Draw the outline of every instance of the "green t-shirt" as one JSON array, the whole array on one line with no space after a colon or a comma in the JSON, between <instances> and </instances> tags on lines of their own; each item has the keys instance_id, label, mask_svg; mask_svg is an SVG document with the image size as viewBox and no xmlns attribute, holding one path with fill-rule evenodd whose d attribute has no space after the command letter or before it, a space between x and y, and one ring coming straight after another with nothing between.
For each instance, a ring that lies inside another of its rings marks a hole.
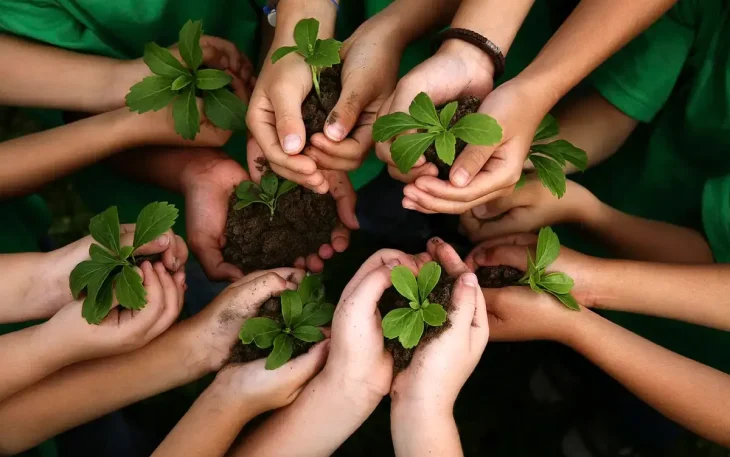
<instances>
[{"instance_id":1,"label":"green t-shirt","mask_svg":"<svg viewBox=\"0 0 730 457\"><path fill-rule=\"evenodd\" d=\"M713 253L716 262L723 263L730 263L730 175L710 179L705 185L702 198L702 215L705 234Z\"/></svg>"},{"instance_id":2,"label":"green t-shirt","mask_svg":"<svg viewBox=\"0 0 730 457\"><path fill-rule=\"evenodd\" d=\"M576 178L606 203L620 210L639 216L686 226L702 230L701 205L703 188L708 179L730 173L730 55L730 2L719 0L681 0L657 23L608 61L592 75L592 83L603 96L622 111L642 122L623 147L608 161ZM713 331L683 323L623 313L609 313L612 320L670 349L730 373L730 333ZM600 250L567 231L562 238L565 243L585 252L602 255Z\"/></svg>"}]
</instances>

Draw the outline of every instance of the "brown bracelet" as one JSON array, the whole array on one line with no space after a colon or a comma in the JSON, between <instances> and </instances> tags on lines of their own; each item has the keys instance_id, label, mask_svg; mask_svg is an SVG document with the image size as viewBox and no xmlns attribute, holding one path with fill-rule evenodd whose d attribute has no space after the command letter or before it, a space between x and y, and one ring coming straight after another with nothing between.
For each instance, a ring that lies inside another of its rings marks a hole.
<instances>
[{"instance_id":1,"label":"brown bracelet","mask_svg":"<svg viewBox=\"0 0 730 457\"><path fill-rule=\"evenodd\" d=\"M503 75L505 67L505 58L502 52L498 46L488 39L480 34L471 30L460 28L450 28L443 31L438 38L438 42L441 43L449 39L458 39L471 44L479 48L489 56L493 63L494 67L494 81Z\"/></svg>"}]
</instances>

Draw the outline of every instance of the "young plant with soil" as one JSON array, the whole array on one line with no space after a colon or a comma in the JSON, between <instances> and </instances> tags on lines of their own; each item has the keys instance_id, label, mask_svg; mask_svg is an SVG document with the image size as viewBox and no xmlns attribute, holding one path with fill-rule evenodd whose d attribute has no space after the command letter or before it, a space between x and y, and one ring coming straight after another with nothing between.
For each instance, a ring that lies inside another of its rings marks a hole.
<instances>
[{"instance_id":1,"label":"young plant with soil","mask_svg":"<svg viewBox=\"0 0 730 457\"><path fill-rule=\"evenodd\" d=\"M143 60L154 74L133 85L126 97L126 103L130 110L141 113L160 110L173 103L172 113L176 132L188 140L193 140L200 131L200 115L197 103L197 97L203 97L205 116L216 127L227 130L245 130L246 106L236 95L226 88L233 78L224 71L207 68L201 68L203 56L200 39L203 32L201 21L188 21L180 30L178 47L185 66L166 49L152 42L145 45Z\"/></svg>"},{"instance_id":2,"label":"young plant with soil","mask_svg":"<svg viewBox=\"0 0 730 457\"><path fill-rule=\"evenodd\" d=\"M178 215L178 210L172 205L165 202L154 202L142 209L137 219L132 246L121 246L120 237L120 227L117 208L111 207L90 220L89 229L92 237L98 244L91 244L89 252L91 259L79 263L72 271L70 277L70 288L74 299L78 299L82 291L86 288L86 295L82 307L82 316L90 324L100 324L109 313L114 295L122 307L134 310L143 309L147 302L141 276L133 269L140 261L132 255L135 250L160 236L172 227Z\"/></svg>"},{"instance_id":3,"label":"young plant with soil","mask_svg":"<svg viewBox=\"0 0 730 457\"><path fill-rule=\"evenodd\" d=\"M393 354L395 372L400 371L407 367L417 346L428 342L447 329L447 311L451 306L451 293L454 279L441 277L441 267L435 262L428 262L420 270L417 279L406 266L396 266L391 273L391 279L396 292L391 289L386 290L379 304L381 311L384 315L382 322L383 333L386 340L386 348Z\"/></svg>"},{"instance_id":4,"label":"young plant with soil","mask_svg":"<svg viewBox=\"0 0 730 457\"><path fill-rule=\"evenodd\" d=\"M437 165L440 179L447 179L452 162L465 148L467 144L486 146L496 145L502 138L502 129L496 120L486 115L477 113L481 101L473 96L449 103L438 111L426 93L419 93L409 107L409 113L398 112L378 118L373 126L373 139L378 142L385 142L395 138L391 146L392 158L402 173L408 173L419 158L424 154L428 161ZM548 114L543 120L535 133L527 160L531 161L542 183L559 199L566 191L566 178L562 168L569 162L582 171L587 167L587 154L564 139L547 143L543 142L558 135L559 129L556 119ZM518 183L517 188L524 183L523 177ZM415 133L404 133L414 129Z\"/></svg>"},{"instance_id":5,"label":"young plant with soil","mask_svg":"<svg viewBox=\"0 0 730 457\"><path fill-rule=\"evenodd\" d=\"M304 278L296 291L284 291L280 298L273 298L264 303L257 317L246 320L242 327L239 335L242 344L238 344L232 349L231 363L242 363L265 357L267 358L265 368L270 371L279 368L292 358L304 353L311 345L325 338L319 327L330 323L334 313L335 306L324 302L324 291L319 276L309 275Z\"/></svg>"}]
</instances>

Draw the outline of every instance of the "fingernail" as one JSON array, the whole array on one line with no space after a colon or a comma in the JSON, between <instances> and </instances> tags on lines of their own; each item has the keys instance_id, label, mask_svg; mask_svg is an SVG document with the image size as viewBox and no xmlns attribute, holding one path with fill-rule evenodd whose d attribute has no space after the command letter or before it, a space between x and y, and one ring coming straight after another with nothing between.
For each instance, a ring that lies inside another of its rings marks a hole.
<instances>
[{"instance_id":1,"label":"fingernail","mask_svg":"<svg viewBox=\"0 0 730 457\"><path fill-rule=\"evenodd\" d=\"M452 177L452 182L453 180L454 185L461 187L466 186L470 175L465 169L459 167L454 173Z\"/></svg>"},{"instance_id":2,"label":"fingernail","mask_svg":"<svg viewBox=\"0 0 730 457\"><path fill-rule=\"evenodd\" d=\"M340 141L344 138L345 134L344 128L341 124L337 123L328 124L325 128L325 133L331 140L336 141Z\"/></svg>"},{"instance_id":3,"label":"fingernail","mask_svg":"<svg viewBox=\"0 0 730 457\"><path fill-rule=\"evenodd\" d=\"M176 272L179 268L180 264L180 262L178 258L174 258L173 261L173 268Z\"/></svg>"},{"instance_id":4,"label":"fingernail","mask_svg":"<svg viewBox=\"0 0 730 457\"><path fill-rule=\"evenodd\" d=\"M414 210L415 210L415 207L413 203L409 200L404 200L402 204L405 209Z\"/></svg>"},{"instance_id":5,"label":"fingernail","mask_svg":"<svg viewBox=\"0 0 730 457\"><path fill-rule=\"evenodd\" d=\"M438 237L434 237L430 239L430 242L433 244L442 244L443 242L444 241L440 238Z\"/></svg>"},{"instance_id":6,"label":"fingernail","mask_svg":"<svg viewBox=\"0 0 730 457\"><path fill-rule=\"evenodd\" d=\"M472 273L466 273L461 276L461 281L463 285L474 288L478 287L478 281L476 275Z\"/></svg>"},{"instance_id":7,"label":"fingernail","mask_svg":"<svg viewBox=\"0 0 730 457\"><path fill-rule=\"evenodd\" d=\"M181 285L185 285L186 275L184 274L183 273L180 277L180 283Z\"/></svg>"},{"instance_id":8,"label":"fingernail","mask_svg":"<svg viewBox=\"0 0 730 457\"><path fill-rule=\"evenodd\" d=\"M165 234L158 239L158 242L160 245L165 247L169 245L170 241L170 239L169 235Z\"/></svg>"},{"instance_id":9,"label":"fingernail","mask_svg":"<svg viewBox=\"0 0 730 457\"><path fill-rule=\"evenodd\" d=\"M399 265L400 265L400 261L396 259L395 259L388 261L386 264L387 267L392 270L394 268Z\"/></svg>"},{"instance_id":10,"label":"fingernail","mask_svg":"<svg viewBox=\"0 0 730 457\"><path fill-rule=\"evenodd\" d=\"M360 228L360 224L358 219L356 215L353 214L353 219L355 223L356 228L358 229Z\"/></svg>"},{"instance_id":11,"label":"fingernail","mask_svg":"<svg viewBox=\"0 0 730 457\"><path fill-rule=\"evenodd\" d=\"M292 135L287 135L284 139L283 147L285 152L290 153L296 153L301 145L301 138L295 134L290 134Z\"/></svg>"},{"instance_id":12,"label":"fingernail","mask_svg":"<svg viewBox=\"0 0 730 457\"><path fill-rule=\"evenodd\" d=\"M480 219L488 217L489 213L486 207L486 205L481 205L474 207L472 210L473 215L477 218L481 218Z\"/></svg>"}]
</instances>

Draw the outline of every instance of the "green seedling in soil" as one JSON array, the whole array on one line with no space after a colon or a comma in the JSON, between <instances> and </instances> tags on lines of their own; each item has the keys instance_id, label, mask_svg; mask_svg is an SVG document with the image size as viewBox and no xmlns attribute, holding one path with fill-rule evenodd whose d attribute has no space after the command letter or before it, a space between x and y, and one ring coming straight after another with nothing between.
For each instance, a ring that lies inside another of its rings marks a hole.
<instances>
[{"instance_id":1,"label":"green seedling in soil","mask_svg":"<svg viewBox=\"0 0 730 457\"><path fill-rule=\"evenodd\" d=\"M502 138L502 128L495 119L485 114L475 113L466 115L451 127L449 125L458 107L458 102L452 102L437 111L433 102L426 93L419 93L409 107L409 113L398 112L378 118L373 126L373 139L378 142L384 142L398 136L391 146L392 159L403 174L408 173L416 162L424 153L430 145L435 143L435 148L438 156L445 164L452 165L455 158L455 150L457 138L469 144L485 146L496 145ZM418 130L414 133L399 135L410 130Z\"/></svg>"},{"instance_id":2,"label":"green seedling in soil","mask_svg":"<svg viewBox=\"0 0 730 457\"><path fill-rule=\"evenodd\" d=\"M226 88L233 78L225 72L215 69L201 68L203 56L200 39L203 32L201 21L188 21L182 28L179 34L179 51L185 66L166 49L153 42L145 44L143 60L155 75L147 77L132 87L126 97L126 103L130 110L140 113L160 110L173 103L173 116L175 129L184 139L193 140L200 131L200 116L196 97L203 97L205 115L210 122L217 127L226 130L245 130L246 106L236 95Z\"/></svg>"},{"instance_id":3,"label":"green seedling in soil","mask_svg":"<svg viewBox=\"0 0 730 457\"><path fill-rule=\"evenodd\" d=\"M272 65L288 54L295 52L302 56L307 64L310 66L313 84L315 91L321 104L320 82L320 75L323 69L328 68L340 63L341 61L339 52L343 44L339 41L334 39L329 39L321 40L317 38L319 27L319 22L313 18L300 20L296 25L294 31L294 39L297 46L287 46L279 48L272 54L271 59Z\"/></svg>"},{"instance_id":4,"label":"green seedling in soil","mask_svg":"<svg viewBox=\"0 0 730 457\"><path fill-rule=\"evenodd\" d=\"M444 308L441 304L429 302L428 297L431 292L438 283L441 276L441 267L435 262L428 262L421 268L417 279L406 266L396 266L391 273L391 278L393 285L398 292L409 301L410 307L394 309L383 318L382 325L384 336L389 339L398 338L402 346L407 349L415 347L419 342L423 333L425 325L436 327L442 326L446 320L447 314Z\"/></svg>"},{"instance_id":5,"label":"green seedling in soil","mask_svg":"<svg viewBox=\"0 0 730 457\"><path fill-rule=\"evenodd\" d=\"M549 189L551 193L559 198L563 196L566 190L566 179L563 169L567 161L584 172L587 167L587 154L582 150L576 147L566 140L556 140L545 144L544 141L557 136L559 132L558 121L549 113L542 121L535 134L527 159L531 161L543 185ZM517 184L517 188L524 184L524 174Z\"/></svg>"},{"instance_id":6,"label":"green seedling in soil","mask_svg":"<svg viewBox=\"0 0 730 457\"><path fill-rule=\"evenodd\" d=\"M281 196L297 187L297 183L287 180L280 181L278 177L273 173L266 173L261 179L260 185L250 181L245 181L239 184L235 191L236 195L239 200L233 207L234 210L239 210L248 206L253 203L258 203L263 204L269 207L271 214L271 218L273 218L278 200Z\"/></svg>"},{"instance_id":7,"label":"green seedling in soil","mask_svg":"<svg viewBox=\"0 0 730 457\"><path fill-rule=\"evenodd\" d=\"M297 291L284 291L281 295L282 322L266 317L257 317L246 320L241 329L239 336L243 344L253 344L262 349L273 348L267 358L265 368L269 370L277 369L286 363L291 357L295 338L305 343L315 343L324 339L324 335L319 327L329 324L332 320L335 309L334 305L324 302L324 291L318 275L308 275L301 282Z\"/></svg>"},{"instance_id":8,"label":"green seedling in soil","mask_svg":"<svg viewBox=\"0 0 730 457\"><path fill-rule=\"evenodd\" d=\"M141 276L134 270L135 262L133 251L162 235L172 227L178 215L178 211L175 206L166 202L154 202L142 209L137 218L132 246L121 246L120 237L120 227L117 208L111 207L90 220L89 229L92 237L98 244L91 244L89 252L91 259L79 263L72 271L70 277L70 288L74 299L78 299L82 290L87 289L82 308L82 315L89 324L100 324L111 310L114 295L122 307L134 310L141 310L147 304L146 295Z\"/></svg>"},{"instance_id":9,"label":"green seedling in soil","mask_svg":"<svg viewBox=\"0 0 730 457\"><path fill-rule=\"evenodd\" d=\"M570 310L580 311L580 307L570 292L574 285L574 281L567 274L558 272L546 273L546 269L557 259L560 249L560 242L558 237L550 227L544 227L539 231L536 255L534 262L528 248L528 269L524 276L519 280L519 285L529 285L532 290L539 293L546 292L554 296Z\"/></svg>"}]
</instances>

